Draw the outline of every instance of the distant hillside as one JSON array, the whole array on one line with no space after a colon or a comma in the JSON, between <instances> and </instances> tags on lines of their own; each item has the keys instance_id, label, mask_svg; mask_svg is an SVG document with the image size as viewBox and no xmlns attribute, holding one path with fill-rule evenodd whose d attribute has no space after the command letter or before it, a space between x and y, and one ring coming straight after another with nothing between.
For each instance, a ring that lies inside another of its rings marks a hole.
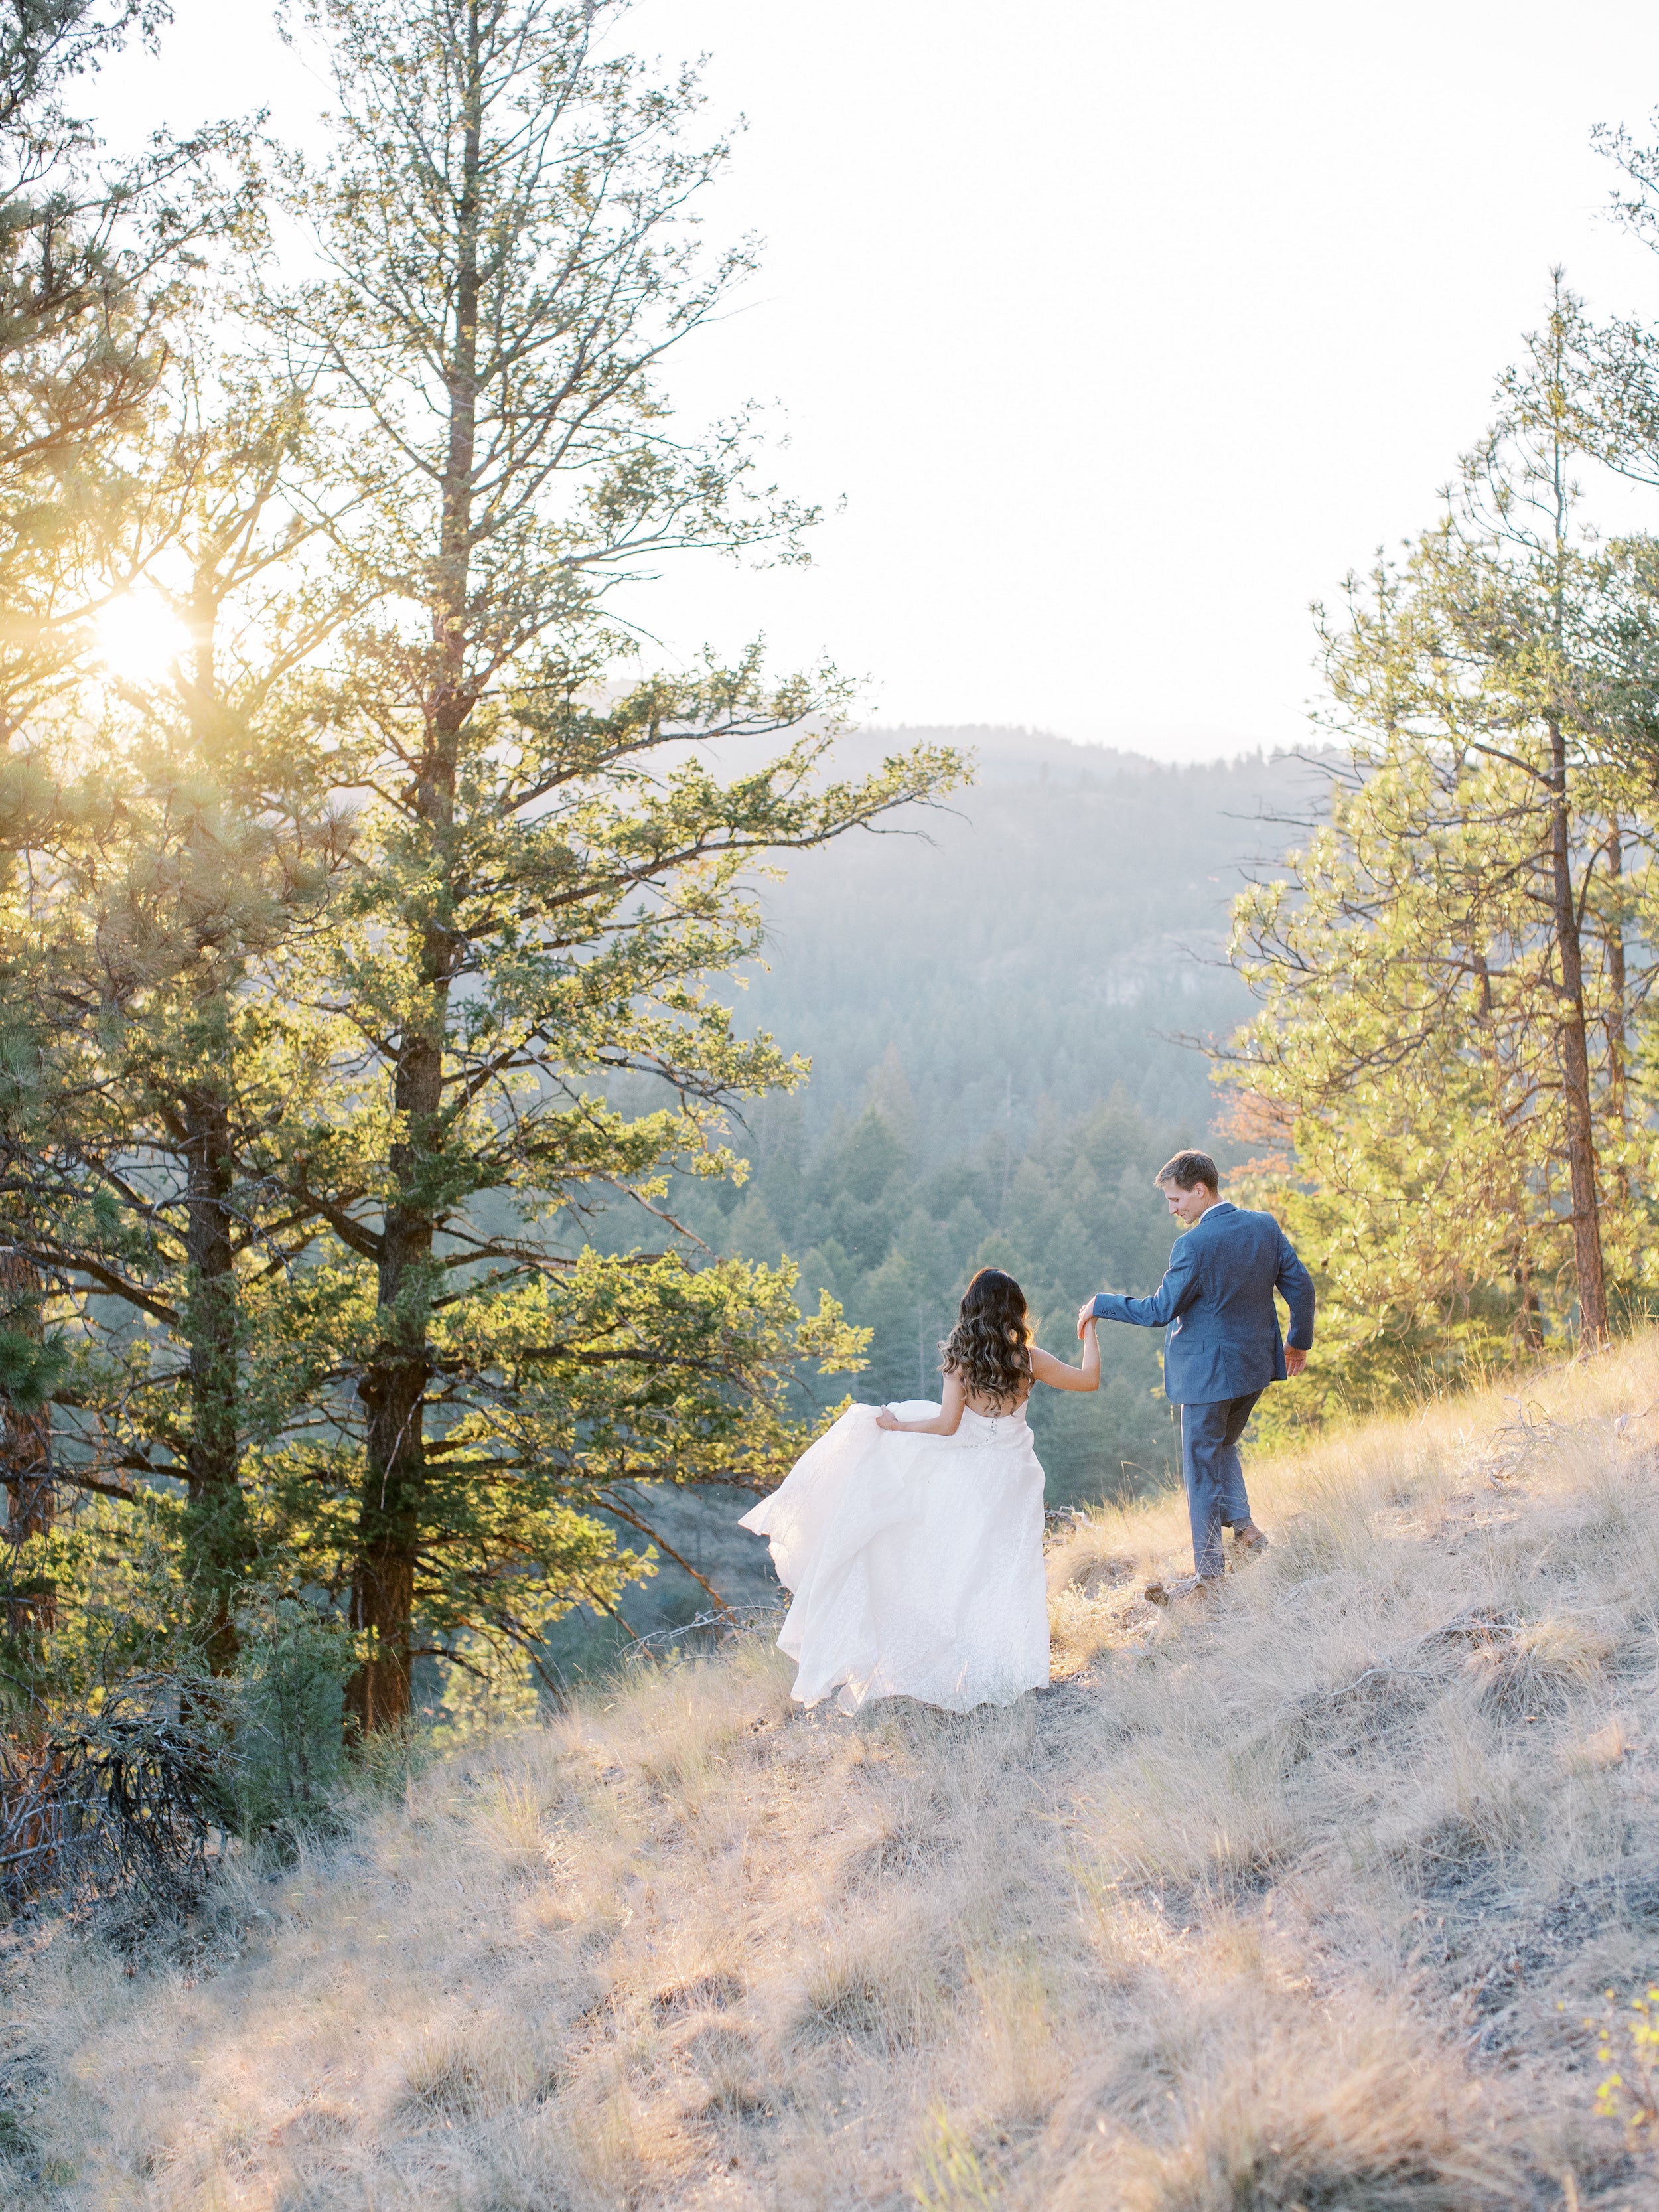
<instances>
[{"instance_id":1,"label":"distant hillside","mask_svg":"<svg viewBox=\"0 0 1659 2212\"><path fill-rule=\"evenodd\" d=\"M856 1114L872 1073L894 1050L909 1089L915 1158L924 1170L1007 1131L1017 1156L1029 1143L1044 1102L1063 1120L1101 1103L1117 1085L1152 1120L1205 1128L1213 1101L1204 1059L1173 1041L1178 1033L1225 1033L1249 1012L1249 997L1222 962L1230 902L1252 868L1281 856L1297 832L1269 817L1304 814L1322 791L1322 778L1299 758L1279 754L1203 766L1172 766L1014 729L907 729L857 733L841 748L848 771L918 741L960 744L979 754L979 781L944 811L914 810L889 833L857 836L792 862L787 879L763 889L772 937L769 972L751 973L741 1011L745 1028L764 1028L814 1062L805 1105L808 1138L820 1139L839 1109Z\"/></svg>"}]
</instances>

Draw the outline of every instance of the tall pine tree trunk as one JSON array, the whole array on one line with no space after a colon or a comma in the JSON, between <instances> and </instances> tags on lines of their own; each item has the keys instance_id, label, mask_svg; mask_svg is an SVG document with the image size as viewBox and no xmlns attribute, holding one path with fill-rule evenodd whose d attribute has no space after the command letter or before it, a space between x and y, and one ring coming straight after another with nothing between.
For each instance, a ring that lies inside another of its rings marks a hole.
<instances>
[{"instance_id":1,"label":"tall pine tree trunk","mask_svg":"<svg viewBox=\"0 0 1659 2212\"><path fill-rule=\"evenodd\" d=\"M212 1674L233 1670L239 1650L234 1602L250 1556L248 1524L240 1479L239 1377L240 1307L234 1264L236 1154L231 1118L232 1028L226 975L215 947L208 944L207 972L193 1007L194 1048L201 1079L184 1087L178 1102L186 1180L186 1295L184 1320L188 1351L191 1422L186 1462L185 1556L197 1626ZM188 701L192 749L198 761L211 761L222 710L217 704L216 641L220 600L212 562L198 564L192 598L196 684Z\"/></svg>"},{"instance_id":2,"label":"tall pine tree trunk","mask_svg":"<svg viewBox=\"0 0 1659 2212\"><path fill-rule=\"evenodd\" d=\"M364 1732L396 1728L407 1719L411 1705L411 1632L422 1509L426 1480L424 1405L429 1370L428 1323L434 1226L422 1177L441 1101L442 1029L447 992L428 978L435 1012L422 1033L406 1039L394 1073L394 1104L407 1133L394 1146L390 1160L400 1197L387 1212L378 1272L380 1345L358 1389L367 1411L366 1467L351 1600L351 1626L373 1632L371 1652L348 1686L347 1707Z\"/></svg>"},{"instance_id":3,"label":"tall pine tree trunk","mask_svg":"<svg viewBox=\"0 0 1659 2212\"><path fill-rule=\"evenodd\" d=\"M1631 1196L1630 1173L1623 1149L1628 1136L1627 1065L1628 1042L1626 1020L1628 981L1620 902L1622 890L1622 835L1617 817L1612 822L1606 849L1612 896L1606 930L1607 966L1607 1006L1604 1023L1608 1056L1607 1111L1621 1152L1614 1176L1620 1203L1628 1206Z\"/></svg>"},{"instance_id":4,"label":"tall pine tree trunk","mask_svg":"<svg viewBox=\"0 0 1659 2212\"><path fill-rule=\"evenodd\" d=\"M55 1595L48 1589L23 1588L19 1577L21 1547L33 1537L49 1535L55 1522L56 1497L52 1469L50 1406L15 1402L9 1396L0 1402L0 1442L8 1509L5 1538L14 1548L10 1575L12 1591L7 1607L10 1632L30 1639L50 1632L56 1624ZM40 1299L42 1287L38 1268L15 1248L0 1255L0 1296L18 1333L35 1339L40 1335Z\"/></svg>"},{"instance_id":5,"label":"tall pine tree trunk","mask_svg":"<svg viewBox=\"0 0 1659 2212\"><path fill-rule=\"evenodd\" d=\"M1559 1013L1558 1036L1564 1093L1576 1273L1579 1300L1581 1346L1604 1345L1608 1334L1583 988L1580 923L1571 874L1565 745L1559 720L1549 722L1552 765L1551 842L1553 918L1559 967Z\"/></svg>"},{"instance_id":6,"label":"tall pine tree trunk","mask_svg":"<svg viewBox=\"0 0 1659 2212\"><path fill-rule=\"evenodd\" d=\"M187 1165L186 1233L189 1285L185 1316L191 1413L186 1461L188 1499L185 1529L186 1565L210 1671L218 1675L231 1671L238 1652L234 1603L248 1553L246 1517L240 1485L238 1388L238 1304L233 1239L234 1152L228 1099L220 1086L204 1083L185 1096L184 1148Z\"/></svg>"},{"instance_id":7,"label":"tall pine tree trunk","mask_svg":"<svg viewBox=\"0 0 1659 2212\"><path fill-rule=\"evenodd\" d=\"M1517 1357L1532 1358L1542 1349L1543 1340L1541 1304L1533 1279L1524 1210L1517 1203L1514 1208L1512 1273L1518 1297L1513 1334ZM1468 954L1477 986L1474 1008L1477 1048L1488 1079L1488 1112L1501 1117L1504 1087L1503 1072L1493 1034L1495 1006L1490 965L1485 953L1472 945Z\"/></svg>"},{"instance_id":8,"label":"tall pine tree trunk","mask_svg":"<svg viewBox=\"0 0 1659 2212\"><path fill-rule=\"evenodd\" d=\"M353 1628L373 1632L373 1651L348 1686L348 1708L365 1732L401 1726L412 1707L412 1624L426 1471L424 1407L430 1369L428 1332L437 1204L430 1170L441 1140L444 1054L456 945L442 924L442 893L425 914L407 917L418 961L417 1018L406 1028L396 1060L392 1097L401 1131L390 1156L397 1195L387 1212L378 1265L379 1349L359 1388L367 1411L366 1470L350 1611ZM449 416L432 623L434 661L414 805L437 864L431 875L441 882L454 808L460 737L472 707L468 682L468 597L477 427L479 282L477 228L483 88L478 0L471 0L458 21L467 117L458 208L457 289L447 380Z\"/></svg>"}]
</instances>

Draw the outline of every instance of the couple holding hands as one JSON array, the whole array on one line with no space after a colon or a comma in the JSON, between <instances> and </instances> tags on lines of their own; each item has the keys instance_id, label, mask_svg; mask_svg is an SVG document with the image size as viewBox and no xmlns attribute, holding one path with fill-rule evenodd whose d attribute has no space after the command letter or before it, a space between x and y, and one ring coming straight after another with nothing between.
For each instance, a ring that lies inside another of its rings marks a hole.
<instances>
[{"instance_id":1,"label":"couple holding hands","mask_svg":"<svg viewBox=\"0 0 1659 2212\"><path fill-rule=\"evenodd\" d=\"M1195 1573L1177 1593L1199 1597L1218 1583L1224 1569L1222 1528L1231 1528L1236 1555L1267 1547L1251 1517L1237 1443L1267 1384L1300 1374L1313 1340L1314 1284L1274 1218L1222 1200L1215 1164L1203 1152L1182 1151L1160 1170L1155 1182L1182 1228L1160 1289L1146 1298L1102 1292L1079 1310L1082 1364L1075 1368L1031 1343L1024 1293L1005 1272L982 1268L970 1282L942 1352L942 1401L850 1407L740 1525L769 1538L775 1566L793 1598L778 1643L798 1664L794 1698L809 1706L833 1692L848 1712L873 1698L904 1694L953 1711L1007 1703L1049 1680L1049 1645L1042 1545L1044 1482L1025 1413L1034 1387L1092 1392L1099 1384L1098 1321L1165 1328L1164 1393L1181 1410L1183 1481L1191 1519ZM1275 1293L1291 1312L1289 1347L1280 1334Z\"/></svg>"}]
</instances>

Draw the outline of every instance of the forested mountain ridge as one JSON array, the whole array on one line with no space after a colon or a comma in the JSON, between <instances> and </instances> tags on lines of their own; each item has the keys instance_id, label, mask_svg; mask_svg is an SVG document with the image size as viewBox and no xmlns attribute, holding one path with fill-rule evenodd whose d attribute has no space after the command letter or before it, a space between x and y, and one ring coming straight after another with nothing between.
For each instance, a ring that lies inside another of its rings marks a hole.
<instances>
[{"instance_id":1,"label":"forested mountain ridge","mask_svg":"<svg viewBox=\"0 0 1659 2212\"><path fill-rule=\"evenodd\" d=\"M1302 757L1279 753L1202 764L1169 764L1018 729L907 729L854 732L836 749L838 773L861 774L884 754L925 744L957 745L976 756L975 783L945 806L897 812L884 833L856 836L793 861L783 881L763 887L769 966L745 969L741 1025L772 1030L785 1048L811 1056L813 1075L803 1099L809 1136L820 1141L836 1110L859 1112L872 1072L896 1047L909 1090L917 1157L932 1165L1007 1132L1018 1153L1034 1136L1044 1101L1063 1118L1097 1106L1120 1083L1145 1113L1204 1127L1213 1100L1205 1060L1176 1038L1229 1030L1249 1013L1250 1000L1224 957L1231 902L1251 872L1273 866L1323 792L1322 775ZM769 1107L752 1118L763 1145Z\"/></svg>"},{"instance_id":2,"label":"forested mountain ridge","mask_svg":"<svg viewBox=\"0 0 1659 2212\"><path fill-rule=\"evenodd\" d=\"M1213 1140L1210 1062L1187 1038L1224 1038L1249 1012L1249 995L1221 957L1230 902L1256 860L1292 834L1274 815L1317 800L1319 770L1295 756L1174 767L1018 731L903 732L851 740L852 767L884 745L947 741L977 751L976 783L950 806L896 817L915 833L850 840L796 866L766 897L774 939L769 968L750 976L742 1017L812 1060L803 1091L760 1104L739 1142L753 1170L744 1185L700 1186L687 1193L681 1214L716 1249L757 1260L796 1259L806 1301L822 1286L874 1334L859 1396L927 1396L938 1389L938 1347L969 1273L983 1263L1006 1266L1024 1285L1044 1343L1067 1356L1078 1300L1100 1286L1151 1290L1167 1261L1172 1230L1150 1177L1179 1144ZM1106 1331L1102 1395L1064 1404L1041 1392L1033 1407L1054 1499L1100 1496L1156 1480L1171 1463L1172 1430L1151 1333Z\"/></svg>"}]
</instances>

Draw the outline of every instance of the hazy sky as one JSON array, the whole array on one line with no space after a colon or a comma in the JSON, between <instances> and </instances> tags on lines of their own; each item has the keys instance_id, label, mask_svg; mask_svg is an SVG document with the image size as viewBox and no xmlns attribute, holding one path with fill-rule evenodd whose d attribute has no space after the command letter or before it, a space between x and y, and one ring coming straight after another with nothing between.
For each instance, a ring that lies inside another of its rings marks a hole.
<instances>
[{"instance_id":1,"label":"hazy sky","mask_svg":"<svg viewBox=\"0 0 1659 2212\"><path fill-rule=\"evenodd\" d=\"M1019 9L969 0L639 0L633 44L668 58L706 50L711 119L749 118L709 226L765 234L765 270L743 305L675 374L686 404L718 411L744 395L782 402L791 441L778 467L799 495L847 507L819 532L812 568L755 578L714 568L659 587L653 618L671 653L764 630L781 663L827 655L867 680L866 709L881 722L1015 722L1183 757L1300 738L1316 684L1308 606L1372 551L1432 519L1437 489L1485 420L1495 375L1540 314L1555 261L1600 309L1659 310L1659 264L1602 216L1613 173L1588 143L1595 122L1643 124L1659 102L1659 10L1634 0L1582 0L1569 17L1539 0L1392 0L1389 6L1052 0ZM267 102L282 131L304 134L320 94L276 43L262 0L179 0L160 64L118 64L102 98L120 125L185 125Z\"/></svg>"}]
</instances>

